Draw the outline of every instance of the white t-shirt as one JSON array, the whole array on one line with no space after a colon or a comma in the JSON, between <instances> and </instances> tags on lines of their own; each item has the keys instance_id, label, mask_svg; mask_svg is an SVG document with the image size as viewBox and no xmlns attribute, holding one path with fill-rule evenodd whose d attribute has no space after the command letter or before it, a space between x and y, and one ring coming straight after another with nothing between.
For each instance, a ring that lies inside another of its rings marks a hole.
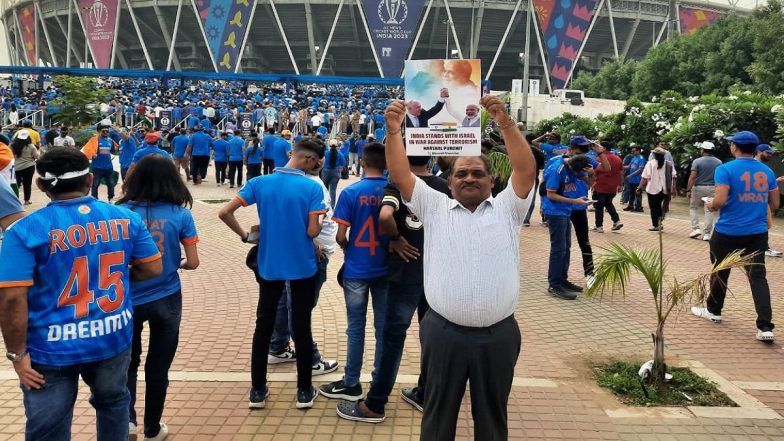
<instances>
[{"instance_id":1,"label":"white t-shirt","mask_svg":"<svg viewBox=\"0 0 784 441\"><path fill-rule=\"evenodd\" d=\"M70 136L59 136L54 139L53 143L55 147L75 147L75 143L74 139Z\"/></svg>"},{"instance_id":2,"label":"white t-shirt","mask_svg":"<svg viewBox=\"0 0 784 441\"><path fill-rule=\"evenodd\" d=\"M322 221L322 228L320 233L317 237L313 239L314 244L321 246L325 254L329 257L336 251L337 244L336 241L336 235L338 228L338 226L336 222L332 220L333 212L330 195L327 188L319 176L311 175L306 175L306 176L320 185L324 194L324 203L326 207L326 213Z\"/></svg>"},{"instance_id":3,"label":"white t-shirt","mask_svg":"<svg viewBox=\"0 0 784 441\"><path fill-rule=\"evenodd\" d=\"M311 122L313 127L318 127L321 125L322 121L321 117L318 115L313 115L315 116L311 117Z\"/></svg>"}]
</instances>

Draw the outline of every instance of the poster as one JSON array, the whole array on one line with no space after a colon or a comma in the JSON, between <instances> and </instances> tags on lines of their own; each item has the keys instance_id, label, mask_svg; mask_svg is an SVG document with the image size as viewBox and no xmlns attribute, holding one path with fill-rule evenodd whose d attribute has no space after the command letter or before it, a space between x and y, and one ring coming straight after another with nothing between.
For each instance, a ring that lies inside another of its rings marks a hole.
<instances>
[{"instance_id":1,"label":"poster","mask_svg":"<svg viewBox=\"0 0 784 441\"><path fill-rule=\"evenodd\" d=\"M362 0L362 7L366 16L372 40L384 77L389 78L399 77L412 42L416 28L423 14L425 0Z\"/></svg>"},{"instance_id":2,"label":"poster","mask_svg":"<svg viewBox=\"0 0 784 441\"><path fill-rule=\"evenodd\" d=\"M159 122L160 126L160 130L165 131L170 131L172 127L172 110L161 110L160 113Z\"/></svg>"},{"instance_id":3,"label":"poster","mask_svg":"<svg viewBox=\"0 0 784 441\"><path fill-rule=\"evenodd\" d=\"M78 8L80 15L88 36L89 46L95 62L95 66L100 69L106 69L110 68L113 51L113 47L119 16L119 0L77 0Z\"/></svg>"},{"instance_id":4,"label":"poster","mask_svg":"<svg viewBox=\"0 0 784 441\"><path fill-rule=\"evenodd\" d=\"M253 128L252 113L248 112L243 112L238 114L238 126L243 137L248 138Z\"/></svg>"},{"instance_id":5,"label":"poster","mask_svg":"<svg viewBox=\"0 0 784 441\"><path fill-rule=\"evenodd\" d=\"M411 60L405 61L406 130L405 135L407 154L413 156L479 156L481 152L481 112L480 108L481 88L481 65L478 59L464 60L454 59L452 60Z\"/></svg>"},{"instance_id":6,"label":"poster","mask_svg":"<svg viewBox=\"0 0 784 441\"><path fill-rule=\"evenodd\" d=\"M219 72L235 72L238 66L243 45L256 4L256 0L192 0L200 19L200 25L207 39L209 50Z\"/></svg>"},{"instance_id":7,"label":"poster","mask_svg":"<svg viewBox=\"0 0 784 441\"><path fill-rule=\"evenodd\" d=\"M18 20L21 32L22 42L24 46L24 53L28 66L37 66L37 48L36 44L37 40L36 29L36 14L34 5L31 4L18 10Z\"/></svg>"},{"instance_id":8,"label":"poster","mask_svg":"<svg viewBox=\"0 0 784 441\"><path fill-rule=\"evenodd\" d=\"M678 7L680 30L683 34L690 35L695 33L702 27L716 22L721 16L719 12L687 7L679 5Z\"/></svg>"}]
</instances>

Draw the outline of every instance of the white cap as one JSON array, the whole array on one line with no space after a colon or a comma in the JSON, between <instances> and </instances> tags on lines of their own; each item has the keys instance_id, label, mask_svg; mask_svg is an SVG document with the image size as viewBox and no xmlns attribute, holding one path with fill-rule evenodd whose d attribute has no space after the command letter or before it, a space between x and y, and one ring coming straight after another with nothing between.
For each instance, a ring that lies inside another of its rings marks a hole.
<instances>
[{"instance_id":1,"label":"white cap","mask_svg":"<svg viewBox=\"0 0 784 441\"><path fill-rule=\"evenodd\" d=\"M26 130L23 130L19 131L16 137L23 140L29 139L30 135L28 131Z\"/></svg>"},{"instance_id":2,"label":"white cap","mask_svg":"<svg viewBox=\"0 0 784 441\"><path fill-rule=\"evenodd\" d=\"M234 133L235 132L231 129L227 129L229 130L226 130L226 133L230 135L233 135Z\"/></svg>"},{"instance_id":3,"label":"white cap","mask_svg":"<svg viewBox=\"0 0 784 441\"><path fill-rule=\"evenodd\" d=\"M700 144L700 148L704 150L712 150L716 147L715 146L712 142L708 141L704 141Z\"/></svg>"}]
</instances>

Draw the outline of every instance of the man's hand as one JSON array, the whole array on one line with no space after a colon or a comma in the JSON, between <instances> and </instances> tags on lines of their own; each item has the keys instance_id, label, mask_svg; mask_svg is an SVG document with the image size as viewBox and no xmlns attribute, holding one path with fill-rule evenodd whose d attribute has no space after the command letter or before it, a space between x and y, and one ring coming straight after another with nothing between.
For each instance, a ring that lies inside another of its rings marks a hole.
<instances>
[{"instance_id":1,"label":"man's hand","mask_svg":"<svg viewBox=\"0 0 784 441\"><path fill-rule=\"evenodd\" d=\"M440 91L440 97L443 98L448 98L449 96L449 92L447 88L442 88Z\"/></svg>"},{"instance_id":2,"label":"man's hand","mask_svg":"<svg viewBox=\"0 0 784 441\"><path fill-rule=\"evenodd\" d=\"M406 239L402 236L395 240L391 240L389 243L389 248L390 252L394 252L401 258L406 262L410 262L412 260L416 260L420 255L419 250L415 247L408 243Z\"/></svg>"},{"instance_id":3,"label":"man's hand","mask_svg":"<svg viewBox=\"0 0 784 441\"><path fill-rule=\"evenodd\" d=\"M325 255L324 251L322 247L318 245L314 245L317 259L318 262L324 261Z\"/></svg>"},{"instance_id":4,"label":"man's hand","mask_svg":"<svg viewBox=\"0 0 784 441\"><path fill-rule=\"evenodd\" d=\"M587 199L579 198L575 198L573 199L572 200L572 204L576 205L587 206L591 205L593 203Z\"/></svg>"},{"instance_id":5,"label":"man's hand","mask_svg":"<svg viewBox=\"0 0 784 441\"><path fill-rule=\"evenodd\" d=\"M389 132L393 132L399 130L402 126L405 120L405 114L406 112L404 102L401 100L394 100L387 108L385 112L385 120L388 133Z\"/></svg>"},{"instance_id":6,"label":"man's hand","mask_svg":"<svg viewBox=\"0 0 784 441\"><path fill-rule=\"evenodd\" d=\"M486 95L479 100L481 104L497 124L506 123L509 119L505 104L495 95Z\"/></svg>"},{"instance_id":7,"label":"man's hand","mask_svg":"<svg viewBox=\"0 0 784 441\"><path fill-rule=\"evenodd\" d=\"M776 178L776 182L779 184L784 184L784 176L783 176Z\"/></svg>"},{"instance_id":8,"label":"man's hand","mask_svg":"<svg viewBox=\"0 0 784 441\"><path fill-rule=\"evenodd\" d=\"M597 142L593 142L592 145L592 150L598 154L604 152L605 150L606 149Z\"/></svg>"},{"instance_id":9,"label":"man's hand","mask_svg":"<svg viewBox=\"0 0 784 441\"><path fill-rule=\"evenodd\" d=\"M30 356L28 354L19 361L12 364L17 374L21 384L28 389L41 389L45 382L43 375L32 369Z\"/></svg>"}]
</instances>

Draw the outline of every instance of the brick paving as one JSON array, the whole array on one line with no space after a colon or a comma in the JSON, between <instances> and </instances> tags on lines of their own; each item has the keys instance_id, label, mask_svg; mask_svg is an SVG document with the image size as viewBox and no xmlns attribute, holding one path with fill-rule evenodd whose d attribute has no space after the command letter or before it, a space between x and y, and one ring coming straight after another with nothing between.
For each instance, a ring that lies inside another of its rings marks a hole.
<instances>
[{"instance_id":1,"label":"brick paving","mask_svg":"<svg viewBox=\"0 0 784 441\"><path fill-rule=\"evenodd\" d=\"M624 299L561 301L546 295L548 236L535 214L533 226L523 230L521 249L521 293L516 315L523 334L522 352L516 370L516 378L551 380L551 386L514 386L509 403L510 439L705 440L784 440L784 420L722 418L610 417L605 410L623 408L608 392L597 387L591 378L590 364L613 358L645 360L651 357L650 333L656 321L652 298L642 278L635 276ZM199 248L202 265L198 270L182 274L184 302L180 346L171 370L176 373L213 373L216 381L172 381L164 419L171 428L171 440L418 440L420 415L399 398L399 381L388 406L386 423L369 425L340 420L334 413L336 401L318 397L314 408L305 412L294 408L293 363L271 366L270 374L290 374L272 383L267 409L251 412L246 408L249 383L250 351L258 286L244 262L248 246L240 242L216 217L221 204L196 203L193 210L201 240ZM732 275L729 285L735 295L728 297L721 325L696 319L686 311L672 317L666 329L668 362L698 361L730 381L784 382L782 343L768 345L755 341L754 310L747 282L741 273ZM339 359L342 372L346 351L346 320L342 291L334 279L343 257L338 250L329 265L329 277L313 315L313 332L325 357ZM690 228L685 200L675 200L664 234L669 274L682 279L709 269L707 243L687 238ZM0 370L0 441L23 439L24 415L20 391L7 363ZM612 240L636 247L656 247L656 234L648 232L649 215L621 212L624 228L618 233L591 234L595 253ZM94 412L87 402L88 389L82 385L74 418L74 440L94 439ZM768 276L773 300L774 322L783 315L784 259L768 259ZM411 325L400 372L409 381L419 372L418 325ZM784 391L752 390L746 392L784 416ZM197 200L231 198L235 190L208 183L192 189ZM466 395L458 424L458 440L473 439L469 390ZM368 326L363 372L368 375L372 368L374 335ZM577 281L582 268L578 248L573 240L571 275ZM784 230L780 226L771 232L771 246L784 249ZM242 225L255 224L255 210L243 209L237 213ZM45 204L45 196L35 191L33 209ZM143 381L140 385L138 409L143 409Z\"/></svg>"}]
</instances>

